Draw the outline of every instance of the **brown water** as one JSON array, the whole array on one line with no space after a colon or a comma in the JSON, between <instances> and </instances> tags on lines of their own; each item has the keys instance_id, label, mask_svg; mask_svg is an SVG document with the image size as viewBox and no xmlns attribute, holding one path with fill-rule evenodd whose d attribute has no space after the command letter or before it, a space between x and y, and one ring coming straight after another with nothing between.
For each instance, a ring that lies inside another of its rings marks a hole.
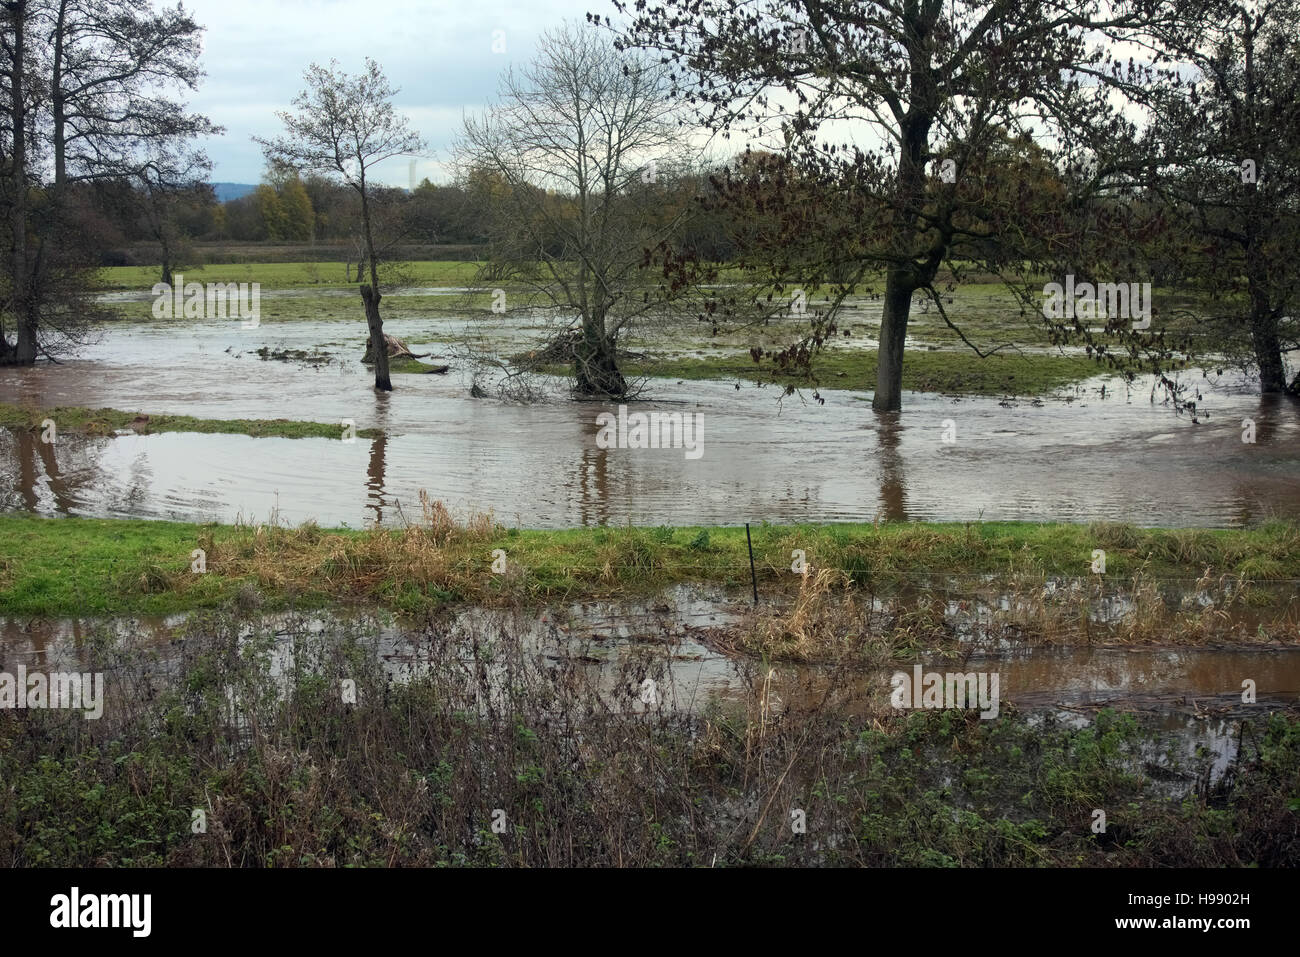
<instances>
[{"instance_id":1,"label":"brown water","mask_svg":"<svg viewBox=\"0 0 1300 957\"><path fill-rule=\"evenodd\" d=\"M457 509L492 509L500 520L530 528L604 524L721 524L889 519L964 520L1124 520L1146 525L1243 526L1278 516L1300 519L1300 404L1251 395L1244 383L1226 379L1204 395L1199 425L1150 401L1149 391L1090 385L1065 400L1011 403L908 393L901 415L879 417L870 412L867 392L825 391L825 406L731 383L651 381L653 399L632 409L703 413L703 456L690 461L681 449L598 449L596 415L609 407L555 398L532 406L468 398L468 375L457 364L448 376L399 376L392 395L375 394L358 359L364 327L358 322L303 320L243 329L231 322L121 323L77 360L58 366L0 370L0 399L230 418L354 419L358 428L384 428L385 438L358 441L257 439L234 435L169 434L92 440L62 434L54 447L12 432L0 432L0 509L65 514L231 521L237 518L315 520L325 525L397 522L423 489ZM260 348L322 350L334 360L320 367L256 359L252 351ZM391 332L406 338L444 334L464 320L395 318ZM1240 441L1245 416L1257 421L1257 442ZM955 445L940 441L948 418L957 429Z\"/></svg>"},{"instance_id":2,"label":"brown water","mask_svg":"<svg viewBox=\"0 0 1300 957\"><path fill-rule=\"evenodd\" d=\"M476 643L506 634L519 636L531 652L550 664L578 668L610 706L644 711L636 691L647 673L656 674L657 707L699 714L715 703L731 702L775 714L787 708L812 709L827 705L846 713L875 713L889 705L889 674L912 669L909 661L866 672L783 662L768 667L748 658L725 656L709 640L715 629L739 625L749 610L748 603L725 593L681 586L651 601L587 602L560 607L504 610L469 608L417 628L366 611L345 619L275 614L269 621L277 637L268 660L272 678L292 672L296 648L343 626L374 636L374 650L390 679L403 682L423 673L449 653L467 658ZM997 673L1000 712L1015 708L1029 721L1085 725L1101 707L1131 713L1159 734L1144 743L1143 766L1173 794L1183 793L1194 783L1186 773L1163 774L1172 758L1216 781L1233 763L1249 720L1300 701L1300 647L1258 646L1196 647L1010 646L989 654L973 639L963 660L921 657L923 671ZM185 616L104 621L0 619L0 670L83 670L90 642L108 630L144 656L150 674L175 671ZM116 708L113 689L138 687L141 657L126 657L131 675L108 674L106 710ZM995 601L957 613L971 622L981 621L1001 603ZM1114 601L1097 611L1103 627L1118 627ZM488 684L500 690L513 679L504 665ZM1242 682L1255 682L1256 702L1242 702Z\"/></svg>"},{"instance_id":3,"label":"brown water","mask_svg":"<svg viewBox=\"0 0 1300 957\"><path fill-rule=\"evenodd\" d=\"M666 706L694 711L715 694L733 696L749 690L757 663L745 657L724 655L709 639L714 629L738 626L750 610L748 601L717 590L680 586L653 600L583 602L562 606L515 609L466 608L438 622L413 627L364 610L346 618L377 635L376 651L395 677L415 675L438 647L469 648L472 638L507 633L521 637L532 651L554 661L571 660L615 680L629 660L649 649L671 658ZM960 660L937 657L920 661L926 671L986 671L1000 674L1002 700L1030 709L1118 705L1142 710L1157 702L1193 711L1235 707L1241 703L1242 681L1252 679L1260 701L1286 702L1300 697L1300 646L1244 645L1202 647L1081 645L1068 647L1020 645L991 650L977 642L963 642L967 649ZM0 669L76 667L82 662L90 636L108 631L125 638L132 647L153 649L162 660L171 657L186 616L101 621L74 619L32 620L0 619ZM864 704L888 700L888 676L907 662L878 671L846 671L824 665L777 662L766 676L773 700L802 699L825 690L830 682L856 689ZM269 619L280 636L321 634L342 619L284 614ZM970 621L984 617L975 606L960 613Z\"/></svg>"}]
</instances>

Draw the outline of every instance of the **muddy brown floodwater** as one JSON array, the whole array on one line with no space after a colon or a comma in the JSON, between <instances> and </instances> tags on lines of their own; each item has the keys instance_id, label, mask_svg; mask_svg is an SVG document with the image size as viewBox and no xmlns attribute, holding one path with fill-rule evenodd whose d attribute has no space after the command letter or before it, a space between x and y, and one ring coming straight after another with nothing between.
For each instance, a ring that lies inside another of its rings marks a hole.
<instances>
[{"instance_id":1,"label":"muddy brown floodwater","mask_svg":"<svg viewBox=\"0 0 1300 957\"><path fill-rule=\"evenodd\" d=\"M417 674L434 645L445 643L467 648L472 637L508 632L522 638L532 650L553 660L570 659L612 678L631 657L647 649L666 649L671 661L664 704L674 709L697 710L714 694L740 694L758 662L718 650L708 639L712 629L739 626L749 610L748 602L718 589L678 586L653 599L586 602L538 608L505 609L469 608L451 612L440 622L412 626L368 610L337 617L280 613L269 618L277 635L318 634L342 620L356 621L376 634L376 651L396 679ZM972 645L960 661L935 657L924 668L939 671L987 671L1000 673L1002 699L1026 708L1119 706L1140 709L1159 701L1193 711L1217 711L1241 701L1242 681L1252 679L1260 700L1286 702L1300 696L1300 647L1258 646L1200 647L1016 646L990 651ZM20 663L31 669L80 666L90 636L109 631L134 646L153 648L165 659L176 650L171 640L183 632L185 615L105 621L0 619L0 671ZM896 668L850 672L825 665L779 661L771 666L770 691L777 697L804 697L846 678L863 700L888 698L887 676Z\"/></svg>"},{"instance_id":2,"label":"muddy brown floodwater","mask_svg":"<svg viewBox=\"0 0 1300 957\"><path fill-rule=\"evenodd\" d=\"M888 706L890 673L907 665L862 671L780 661L768 667L748 658L723 654L708 641L711 630L741 624L748 602L718 590L679 586L651 600L592 602L532 609L462 609L435 623L409 627L375 612L357 611L345 617L274 615L260 624L278 635L269 661L272 676L292 672L295 642L346 627L373 635L373 648L391 679L402 682L422 674L450 648L468 656L477 639L508 633L520 637L530 652L555 665L570 664L586 672L607 703L625 709L643 709L631 687L653 662L661 662L657 707L699 713L717 702L809 709L833 698L837 709L867 713ZM998 673L1001 708L1015 707L1031 721L1055 721L1082 725L1103 706L1134 714L1163 736L1148 744L1156 766L1169 760L1171 746L1188 761L1198 754L1210 755L1209 773L1215 778L1229 767L1241 743L1243 720L1294 704L1300 696L1300 647L1041 647L1023 646L951 660L921 661L925 671ZM167 672L179 653L175 638L184 633L185 616L107 621L0 619L0 671L82 669L91 639L109 632L154 663L149 668ZM1256 702L1242 705L1242 681L1255 682ZM504 670L492 680L508 683L511 676Z\"/></svg>"},{"instance_id":3,"label":"muddy brown floodwater","mask_svg":"<svg viewBox=\"0 0 1300 957\"><path fill-rule=\"evenodd\" d=\"M175 434L88 439L62 434L54 447L28 436L0 430L0 508L52 514L165 518L194 521L279 518L330 525L398 522L422 489L456 509L492 509L500 521L531 528L607 524L720 524L898 519L949 520L1124 520L1146 525L1244 526L1275 517L1300 518L1300 408L1290 400L1262 399L1237 379L1204 382L1200 424L1151 402L1148 382L1132 390L1096 379L1064 399L1012 402L908 393L901 414L878 418L868 407L869 392L824 391L825 405L779 397L779 389L652 379L649 400L635 409L703 413L703 455L689 460L682 450L602 450L596 446L596 415L610 406L554 399L530 406L469 397L467 375L398 376L392 395L375 394L359 361L364 327L357 322L298 320L242 330L237 322L120 323L74 362L0 371L0 399L225 418L289 418L383 428L386 437L351 441ZM391 333L414 341L452 334L465 320L398 318ZM326 352L334 361L318 366L259 360L253 353L262 347ZM1256 442L1242 442L1244 418L1256 422ZM951 420L956 442L944 444L944 420Z\"/></svg>"},{"instance_id":4,"label":"muddy brown floodwater","mask_svg":"<svg viewBox=\"0 0 1300 957\"><path fill-rule=\"evenodd\" d=\"M596 416L611 406L553 398L530 406L469 397L468 373L455 366L449 376L397 376L394 394L375 394L359 361L365 326L356 322L300 320L242 329L238 322L119 323L79 358L59 366L0 370L0 401L235 418L314 420L382 429L383 437L353 441L186 434L86 438L64 433L51 445L33 433L0 429L0 510L59 515L165 518L190 521L314 520L325 526L397 523L418 512L421 489L458 511L491 510L506 524L540 528L609 524L669 525L904 520L1115 520L1147 525L1240 527L1278 517L1300 519L1300 406L1288 400L1260 399L1241 379L1188 380L1202 389L1199 423L1151 401L1149 381L1133 389L1099 379L1042 403L907 393L901 415L875 416L866 391L826 390L824 406L733 382L650 382L650 399L632 408L703 414L702 457L689 460L681 449L598 449ZM839 709L887 705L890 669L857 671L783 662L769 668L720 651L712 636L743 621L748 604L727 593L683 587L653 599L512 610L460 609L437 625L409 626L373 611L286 617L277 623L272 666L283 672L291 665L293 641L363 621L392 680L417 676L435 655L474 645L473 637L511 632L544 660L585 670L608 700L640 708L625 684L645 657L662 663L661 706L697 713L715 702L811 707L833 692ZM1260 714L1300 699L1300 648L1265 642L1209 647L1109 646L1103 633L1136 613L1132 595L1087 597L1086 629L1058 635L1074 646L979 641L982 627L999 612L1015 612L1015 598L936 587L960 644L962 660L920 660L924 670L998 673L1002 701L1035 721L1085 723L1102 706L1133 712L1166 734L1167 745L1151 742L1150 768L1175 756L1208 760L1214 777L1231 767L1252 709L1242 707L1242 681L1255 681ZM0 670L76 665L105 628L146 652L157 669L173 668L184 617L122 621L0 619ZM465 319L404 320L398 315L385 328L414 344L451 337L465 327ZM1223 627L1241 637L1263 633L1251 610L1234 605ZM262 348L324 354L314 365L258 359ZM1255 443L1242 442L1244 419L1255 424ZM1294 595L1277 597L1274 613L1293 608ZM525 340L505 329L504 353Z\"/></svg>"}]
</instances>

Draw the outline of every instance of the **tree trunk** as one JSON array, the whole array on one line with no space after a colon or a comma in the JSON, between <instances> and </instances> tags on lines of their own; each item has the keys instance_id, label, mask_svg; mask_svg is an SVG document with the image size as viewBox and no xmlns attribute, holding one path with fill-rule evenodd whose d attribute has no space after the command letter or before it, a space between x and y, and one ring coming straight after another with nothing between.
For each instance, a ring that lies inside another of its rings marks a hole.
<instances>
[{"instance_id":1,"label":"tree trunk","mask_svg":"<svg viewBox=\"0 0 1300 957\"><path fill-rule=\"evenodd\" d=\"M376 260L365 176L365 168L363 164L360 175L360 195L363 218L364 236L371 283L362 285L361 289L375 362L375 388L384 391L392 391L389 368L389 359L379 309L379 303L382 297L379 288Z\"/></svg>"},{"instance_id":2,"label":"tree trunk","mask_svg":"<svg viewBox=\"0 0 1300 957\"><path fill-rule=\"evenodd\" d=\"M935 118L939 101L936 78L930 64L929 38L937 23L940 4L923 4L905 15L910 66L909 110L900 123L900 149L891 226L897 250L909 259L910 266L891 266L886 279L878 355L877 383L873 399L873 411L878 412L900 412L905 340L913 292L932 280L942 258L930 250L921 263L915 263L913 245L917 236L917 224L925 202L925 163L929 154L929 133Z\"/></svg>"},{"instance_id":3,"label":"tree trunk","mask_svg":"<svg viewBox=\"0 0 1300 957\"><path fill-rule=\"evenodd\" d=\"M361 290L370 336L370 348L375 367L375 388L385 391L392 391L389 368L389 360L378 307L381 296L370 284L363 284Z\"/></svg>"},{"instance_id":4,"label":"tree trunk","mask_svg":"<svg viewBox=\"0 0 1300 957\"><path fill-rule=\"evenodd\" d=\"M27 298L27 305L19 320L17 345L15 351L15 363L22 365L34 365L38 352L39 317L35 312L35 307L29 294Z\"/></svg>"},{"instance_id":5,"label":"tree trunk","mask_svg":"<svg viewBox=\"0 0 1300 957\"><path fill-rule=\"evenodd\" d=\"M1252 315L1251 326L1252 343L1260 376L1261 394L1282 393L1288 391L1280 341L1277 330L1277 324L1269 314L1262 317Z\"/></svg>"},{"instance_id":6,"label":"tree trunk","mask_svg":"<svg viewBox=\"0 0 1300 957\"><path fill-rule=\"evenodd\" d=\"M624 396L627 391L627 384L618 366L615 346L604 333L601 325L593 321L584 324L582 336L575 345L575 375L577 392L583 395L602 396L617 398Z\"/></svg>"},{"instance_id":7,"label":"tree trunk","mask_svg":"<svg viewBox=\"0 0 1300 957\"><path fill-rule=\"evenodd\" d=\"M904 355L904 348L913 290L912 278L903 270L891 269L887 275L879 340L877 378L872 407L875 412L896 412L901 410L901 389Z\"/></svg>"},{"instance_id":8,"label":"tree trunk","mask_svg":"<svg viewBox=\"0 0 1300 957\"><path fill-rule=\"evenodd\" d=\"M877 412L901 411L901 390L906 334L913 292L924 282L931 279L939 261L931 257L921 266L891 267L887 274L879 342L876 390L873 397L873 410ZM893 223L898 248L910 255L916 235L916 222L924 200L924 175L923 166L931 120L927 114L909 116L903 127L903 149L900 154Z\"/></svg>"},{"instance_id":9,"label":"tree trunk","mask_svg":"<svg viewBox=\"0 0 1300 957\"><path fill-rule=\"evenodd\" d=\"M64 52L66 36L65 26L68 0L61 0L58 6L58 11L53 38L54 44L54 53L51 82L51 101L53 136L55 182L56 188L60 188L66 183L66 96L62 86Z\"/></svg>"},{"instance_id":10,"label":"tree trunk","mask_svg":"<svg viewBox=\"0 0 1300 957\"><path fill-rule=\"evenodd\" d=\"M160 241L161 255L161 282L171 286L173 283L173 259L170 248L170 245L165 235L160 231L158 235Z\"/></svg>"},{"instance_id":11,"label":"tree trunk","mask_svg":"<svg viewBox=\"0 0 1300 957\"><path fill-rule=\"evenodd\" d=\"M1252 345L1259 372L1261 393L1266 395L1288 392L1277 321L1270 305L1264 281L1252 274L1248 279L1250 294L1250 310L1249 321ZM1262 262L1263 258L1248 248L1248 261Z\"/></svg>"},{"instance_id":12,"label":"tree trunk","mask_svg":"<svg viewBox=\"0 0 1300 957\"><path fill-rule=\"evenodd\" d=\"M11 182L12 204L10 221L11 241L11 293L12 310L17 326L17 343L11 350L6 346L4 358L7 364L33 365L37 353L36 328L33 320L27 247L28 213L28 197L26 177L26 122L24 76L25 68L25 31L28 16L26 0L15 0L9 7L14 33L13 49L14 55L10 76L10 122L12 133Z\"/></svg>"}]
</instances>

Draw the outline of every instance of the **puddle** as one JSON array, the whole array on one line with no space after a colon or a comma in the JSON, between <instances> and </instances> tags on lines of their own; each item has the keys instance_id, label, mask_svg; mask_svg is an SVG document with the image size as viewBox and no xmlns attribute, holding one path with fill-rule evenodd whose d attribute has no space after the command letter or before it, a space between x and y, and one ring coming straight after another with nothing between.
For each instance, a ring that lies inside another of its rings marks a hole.
<instances>
[{"instance_id":1,"label":"puddle","mask_svg":"<svg viewBox=\"0 0 1300 957\"><path fill-rule=\"evenodd\" d=\"M610 707L635 711L649 707L638 694L647 675L654 675L656 707L697 715L718 704L729 702L775 710L832 706L846 713L867 714L889 706L889 676L896 670L911 671L912 661L866 671L781 661L767 668L751 658L722 654L708 639L713 629L741 624L750 608L745 600L719 591L682 586L650 601L589 602L539 609L463 609L417 627L402 625L383 615L363 611L346 618L281 614L261 618L257 631L276 635L268 650L269 675L281 678L294 670L296 649L320 647L327 636L346 628L365 636L389 681L404 682L435 668L462 667L465 681L481 682L490 699L513 678L508 665L493 658L491 642L509 637L547 666L579 671ZM920 657L923 671L997 673L1001 710L1013 707L1033 721L1085 723L1102 707L1133 713L1164 737L1147 758L1157 773L1170 752L1213 755L1213 774L1222 774L1231 764L1240 740L1242 721L1300 701L1300 647L1159 647L1045 646L966 654L962 660ZM185 616L105 622L0 620L0 669L13 673L18 664L32 670L78 670L89 653L89 643L107 632L126 639L128 646L146 655L133 658L131 681L140 682L141 669L157 676L172 673L180 655ZM1256 703L1242 703L1243 681L1254 681ZM256 629L249 623L240 632L248 641Z\"/></svg>"}]
</instances>

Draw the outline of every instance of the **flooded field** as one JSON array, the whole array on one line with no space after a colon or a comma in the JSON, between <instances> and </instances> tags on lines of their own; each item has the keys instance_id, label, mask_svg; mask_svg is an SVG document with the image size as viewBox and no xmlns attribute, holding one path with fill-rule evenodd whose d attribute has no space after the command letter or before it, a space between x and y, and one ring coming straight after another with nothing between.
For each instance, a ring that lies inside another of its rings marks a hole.
<instances>
[{"instance_id":1,"label":"flooded field","mask_svg":"<svg viewBox=\"0 0 1300 957\"><path fill-rule=\"evenodd\" d=\"M526 527L898 520L1118 520L1147 525L1247 526L1275 517L1300 518L1300 409L1291 401L1262 399L1230 376L1204 388L1199 424L1151 400L1149 382L1130 390L1097 380L1062 398L1031 402L908 393L902 414L880 419L869 412L868 393L830 389L824 406L797 396L779 400L779 390L719 382L650 380L649 398L632 409L703 413L703 456L694 460L660 450L602 450L596 446L596 415L607 407L558 398L529 406L469 397L468 374L454 363L450 375L399 376L393 394L374 394L357 358L363 347L359 323L301 320L242 330L230 322L123 323L74 362L8 371L0 380L0 402L115 408L216 418L288 418L380 428L385 437L351 442L181 433L89 439L66 434L50 447L31 435L0 433L0 509L76 515L232 521L239 517L337 525L398 524L421 489L457 508L491 509L504 523ZM317 351L329 358L323 365L261 360L255 351L262 348ZM391 329L411 340L449 332L453 320L426 320ZM1242 419L1257 422L1255 443L1242 442ZM942 441L950 419L956 441Z\"/></svg>"},{"instance_id":2,"label":"flooded field","mask_svg":"<svg viewBox=\"0 0 1300 957\"><path fill-rule=\"evenodd\" d=\"M257 4L4 3L0 206L9 239L0 266L0 873L17 874L16 925L177 937L260 922L296 936L365 934L407 902L376 888L275 877L235 904L244 921L196 916L191 881L230 885L229 869L418 869L411 903L442 902L429 872L468 868L665 870L831 867L967 870L955 880L881 873L867 896L893 924L925 927L953 899L1068 929L1266 930L1279 897L1253 875L1300 866L1300 172L1300 112L1292 107L1300 4L1066 4L645 2L421 5ZM503 898L549 913L545 893Z\"/></svg>"},{"instance_id":3,"label":"flooded field","mask_svg":"<svg viewBox=\"0 0 1300 957\"><path fill-rule=\"evenodd\" d=\"M701 583L595 600L444 602L437 583L338 544L320 558L339 582L414 585L436 601L399 615L378 599L300 611L258 610L274 592L275 548L296 537L247 529L253 544L211 545L210 561L239 586L218 606L162 617L0 616L0 673L103 673L103 721L47 712L0 721L0 767L33 794L47 787L43 754L71 754L65 793L87 795L108 779L127 806L151 802L159 821L205 805L217 827L205 841L121 834L45 838L7 859L122 860L211 865L290 863L498 863L500 841L484 839L483 807L511 816L519 863L1067 864L1292 862L1294 843L1280 838L1300 695L1300 603L1291 569L1263 559L1257 582L1191 568L1188 577L1087 576L1084 549L1075 575L910 572L877 589L868 574L818 595L766 576L761 600ZM873 415L867 391L823 390L824 403L729 381L654 380L634 409L701 413L703 454L598 448L596 415L611 406L568 400L559 381L534 405L478 398L451 342L464 320L424 319L390 325L419 351L446 351L450 375L399 375L392 395L371 390L358 323L299 319L242 331L229 323L121 323L74 362L11 371L0 380L0 401L235 418L340 422L340 440L172 432L94 437L0 429L0 510L41 515L427 528L390 559L442 554L449 596L466 563L432 532L436 501L462 516L489 509L503 527L738 525L756 523L1030 520L1244 528L1300 516L1300 412L1294 402L1262 400L1232 376L1203 383L1196 422L1152 401L1149 382L1129 390L1101 377L1049 399L1007 400L908 393L900 415ZM896 679L914 672L997 680L996 715L959 707L898 709ZM101 596L119 570L132 590L188 586L189 541L138 573L97 566L77 588ZM1231 837L1209 851L1185 835L1209 831L1223 801L1236 801ZM140 799L136 782L150 763L177 770L179 782ZM791 847L782 818L807 812L819 836ZM699 554L678 542L675 560L718 562L705 541ZM1113 817L1111 835L1098 840L1090 816L1103 807ZM36 572L14 590L37 600L47 585ZM383 435L342 441L344 419ZM491 525L471 545L485 570ZM497 328L510 349L529 337ZM1255 422L1255 443L1242 442L1243 419Z\"/></svg>"},{"instance_id":4,"label":"flooded field","mask_svg":"<svg viewBox=\"0 0 1300 957\"><path fill-rule=\"evenodd\" d=\"M655 602L581 603L557 608L500 610L472 609L449 615L445 621L417 627L378 615L346 616L355 625L373 633L376 654L394 679L417 675L430 650L445 643L470 645L474 638L507 632L525 638L530 648L551 660L569 660L606 675L617 675L630 660L647 649L668 648L672 665L665 706L692 711L706 706L712 694L739 695L752 662L720 650L710 639L717 630L737 626L749 612L747 602L683 587ZM1213 645L1203 647L1023 646L990 653L968 648L957 660L935 655L932 664L941 670L994 669L1001 673L1004 699L1033 710L1049 706L1102 707L1174 699L1186 709L1215 708L1226 699L1240 703L1242 679L1255 679L1261 700L1286 703L1300 698L1300 647L1267 644L1257 647ZM130 639L136 650L153 650L165 660L185 631L185 616L112 622L71 620L0 620L0 670L84 667L85 641L93 634L112 632ZM798 694L832 674L843 677L839 666L779 661L773 665L775 695ZM269 627L287 643L329 631L332 618L286 615L270 619ZM889 697L886 680L893 668L856 675L854 683L865 702L878 705Z\"/></svg>"},{"instance_id":5,"label":"flooded field","mask_svg":"<svg viewBox=\"0 0 1300 957\"><path fill-rule=\"evenodd\" d=\"M838 714L868 716L891 711L891 675L912 670L910 661L862 667L849 661L762 663L727 640L770 609L755 610L745 598L714 589L681 586L653 599L576 603L543 607L453 610L420 624L373 612L252 616L240 629L242 653L263 654L268 678L282 681L344 634L358 638L388 681L401 684L429 678L452 661L460 663L469 693L476 683L488 702L506 693L518 675L490 649L504 641L550 670L569 671L613 712L634 714L650 711L703 716L730 705L791 715L832 706ZM1245 725L1300 701L1300 645L1258 638L1254 643L1152 644L1134 647L1115 644L1138 602L1116 593L1091 605L1092 644L1008 642L994 624L1017 604L1006 594L985 600L949 601L940 614L958 637L955 645L920 652L915 660L927 671L996 673L1002 713L1084 728L1102 708L1135 715L1153 737L1147 746L1158 766L1171 746L1186 764L1212 758L1202 769L1212 784L1226 771L1237 754ZM177 673L193 623L181 616L108 621L0 619L0 671L105 669L119 696L136 697L141 686ZM1222 634L1265 634L1261 612L1236 611L1222 615ZM875 596L871 603L888 621L917 606L918 594ZM1295 622L1298 598L1288 590L1270 607L1269 622ZM105 640L122 643L112 658L102 658ZM1253 682L1254 701L1242 703L1245 681ZM656 688L649 704L643 692L648 677ZM1196 593L1186 591L1184 604L1196 604ZM1172 776L1190 786L1197 776Z\"/></svg>"}]
</instances>

